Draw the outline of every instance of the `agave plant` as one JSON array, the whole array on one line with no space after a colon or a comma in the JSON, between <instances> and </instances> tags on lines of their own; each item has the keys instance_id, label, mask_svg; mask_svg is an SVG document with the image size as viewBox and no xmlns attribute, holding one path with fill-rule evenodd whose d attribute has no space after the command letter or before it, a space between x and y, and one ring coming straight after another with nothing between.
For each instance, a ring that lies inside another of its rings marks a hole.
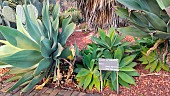
<instances>
[{"instance_id":1,"label":"agave plant","mask_svg":"<svg viewBox=\"0 0 170 96\"><path fill-rule=\"evenodd\" d=\"M56 79L56 68L58 68L58 64L60 63L60 58L67 58L67 57L72 54L67 54L70 52L69 48L64 48L67 39L73 32L76 24L70 23L71 17L69 17L63 20L62 25L62 32L59 31L59 16L60 8L59 4L56 4L54 8L52 13L52 17L50 16L49 11L49 4L48 0L44 0L43 5L42 17L42 21L38 19L36 19L32 11L30 15L26 6L28 4L25 4L24 8L26 19L26 28L24 28L22 24L20 19L17 17L17 29L18 30L3 26L0 26L0 31L3 35L7 41L1 40L1 42L7 44L1 47L0 48L0 67L4 68L5 67L11 67L9 73L10 74L16 74L7 81L11 81L19 79L15 84L14 86L7 90L7 92L13 90L19 86L24 84L28 85L24 88L23 88L22 92L26 92L32 88L40 81L44 78L46 78L47 79L45 83L49 80L50 75L54 72L54 79ZM41 85L44 86L44 83Z\"/></svg>"},{"instance_id":2,"label":"agave plant","mask_svg":"<svg viewBox=\"0 0 170 96\"><path fill-rule=\"evenodd\" d=\"M168 52L168 44L170 37L170 22L169 24L170 16L170 1L168 0L125 0L118 0L118 2L119 2L126 6L130 10L118 7L116 13L120 16L126 18L128 18L132 25L132 26L118 29L119 31L133 36L142 37L147 37L151 36L153 39L153 37L158 38L158 39L154 46L148 50L146 55L148 56L151 52L157 48L159 44L165 42L165 50L163 56L163 60L165 60L165 58Z\"/></svg>"}]
</instances>

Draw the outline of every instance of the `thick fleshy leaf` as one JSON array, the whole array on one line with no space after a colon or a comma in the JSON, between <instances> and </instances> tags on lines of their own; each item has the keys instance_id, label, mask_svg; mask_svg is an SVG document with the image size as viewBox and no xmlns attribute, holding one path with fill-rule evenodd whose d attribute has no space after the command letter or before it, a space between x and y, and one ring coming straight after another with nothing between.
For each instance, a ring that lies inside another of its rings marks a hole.
<instances>
[{"instance_id":1,"label":"thick fleshy leaf","mask_svg":"<svg viewBox=\"0 0 170 96\"><path fill-rule=\"evenodd\" d=\"M45 77L46 73L42 73L44 74L41 74L33 78L29 84L22 90L22 92L26 92L30 90L32 88L40 81Z\"/></svg>"},{"instance_id":2,"label":"thick fleshy leaf","mask_svg":"<svg viewBox=\"0 0 170 96\"><path fill-rule=\"evenodd\" d=\"M72 18L71 16L69 17L68 17L64 19L63 18L62 25L62 31L63 33L70 22Z\"/></svg>"},{"instance_id":3,"label":"thick fleshy leaf","mask_svg":"<svg viewBox=\"0 0 170 96\"><path fill-rule=\"evenodd\" d=\"M32 20L31 22L31 18L30 18L28 10L26 4L24 7L24 11L26 19L26 25L27 31L32 38L39 44L40 44L41 34L41 33L38 28L33 22Z\"/></svg>"},{"instance_id":4,"label":"thick fleshy leaf","mask_svg":"<svg viewBox=\"0 0 170 96\"><path fill-rule=\"evenodd\" d=\"M64 31L62 29L62 32L59 37L59 41L63 47L66 43L66 41L71 34L73 33L75 28L75 24L74 23L70 23L72 24L67 25Z\"/></svg>"},{"instance_id":5,"label":"thick fleshy leaf","mask_svg":"<svg viewBox=\"0 0 170 96\"><path fill-rule=\"evenodd\" d=\"M4 45L0 47L0 58L11 55L21 50L19 49L11 46L5 45Z\"/></svg>"},{"instance_id":6,"label":"thick fleshy leaf","mask_svg":"<svg viewBox=\"0 0 170 96\"><path fill-rule=\"evenodd\" d=\"M135 85L136 84L134 79L130 76L127 74L123 72L119 72L118 74L121 79L126 82L130 84L134 84Z\"/></svg>"},{"instance_id":7,"label":"thick fleshy leaf","mask_svg":"<svg viewBox=\"0 0 170 96\"><path fill-rule=\"evenodd\" d=\"M48 58L49 58L52 52L51 45L52 47L52 43L49 39L45 38L42 40L41 41L41 53L43 57Z\"/></svg>"},{"instance_id":8,"label":"thick fleshy leaf","mask_svg":"<svg viewBox=\"0 0 170 96\"><path fill-rule=\"evenodd\" d=\"M116 0L125 6L132 10L141 10L142 9L140 5L135 1L137 0Z\"/></svg>"},{"instance_id":9,"label":"thick fleshy leaf","mask_svg":"<svg viewBox=\"0 0 170 96\"><path fill-rule=\"evenodd\" d=\"M44 2L43 4L42 15L42 19L43 23L45 26L47 30L49 35L47 36L51 37L52 34L51 33L52 29L51 31L51 25L49 13L49 2Z\"/></svg>"},{"instance_id":10,"label":"thick fleshy leaf","mask_svg":"<svg viewBox=\"0 0 170 96\"><path fill-rule=\"evenodd\" d=\"M33 70L35 70L35 68L39 65L37 64L28 68L21 68L15 67L10 69L9 74L21 74L29 72Z\"/></svg>"},{"instance_id":11,"label":"thick fleshy leaf","mask_svg":"<svg viewBox=\"0 0 170 96\"><path fill-rule=\"evenodd\" d=\"M121 27L123 28L118 28L118 31L123 33L124 34L133 36L138 37L149 37L150 35L149 34L142 31L135 27Z\"/></svg>"},{"instance_id":12,"label":"thick fleshy leaf","mask_svg":"<svg viewBox=\"0 0 170 96\"><path fill-rule=\"evenodd\" d=\"M33 50L22 50L24 51L20 51L12 55L5 57L0 58L0 61L5 63L8 64L9 64L16 67L27 68L32 66L36 64L43 58L40 52Z\"/></svg>"},{"instance_id":13,"label":"thick fleshy leaf","mask_svg":"<svg viewBox=\"0 0 170 96\"><path fill-rule=\"evenodd\" d=\"M60 6L57 2L56 5L54 7L52 17L53 15L53 19L57 18L58 14L59 16L60 10Z\"/></svg>"},{"instance_id":14,"label":"thick fleshy leaf","mask_svg":"<svg viewBox=\"0 0 170 96\"><path fill-rule=\"evenodd\" d=\"M67 58L69 55L65 55L71 52L70 51L68 47L66 48L65 49L62 47L60 43L58 43L58 47L55 53L54 53L54 56L55 58L58 58L58 56L62 57L62 58ZM66 50L67 48L68 50ZM64 49L64 50L63 50Z\"/></svg>"},{"instance_id":15,"label":"thick fleshy leaf","mask_svg":"<svg viewBox=\"0 0 170 96\"><path fill-rule=\"evenodd\" d=\"M35 76L39 75L42 71L46 70L50 65L52 61L53 60L49 58L49 59L44 58L44 59L39 62L41 63L39 63L37 68L36 69L33 74Z\"/></svg>"},{"instance_id":16,"label":"thick fleshy leaf","mask_svg":"<svg viewBox=\"0 0 170 96\"><path fill-rule=\"evenodd\" d=\"M32 79L33 77L32 72L29 72L25 74L25 76L24 74L22 78L17 81L14 85L15 86L13 86L9 89L6 91L9 92L20 86L22 84Z\"/></svg>"},{"instance_id":17,"label":"thick fleshy leaf","mask_svg":"<svg viewBox=\"0 0 170 96\"><path fill-rule=\"evenodd\" d=\"M144 14L146 18L151 24L155 29L163 31L167 31L167 25L161 18L154 14L150 12L145 12L145 14Z\"/></svg>"},{"instance_id":18,"label":"thick fleshy leaf","mask_svg":"<svg viewBox=\"0 0 170 96\"><path fill-rule=\"evenodd\" d=\"M23 34L17 30L15 29L3 26L0 26L0 30L1 32L8 42L14 46L15 46L22 49L26 49L33 50L31 49L37 50L41 49L39 47L39 45L38 45L33 41Z\"/></svg>"},{"instance_id":19,"label":"thick fleshy leaf","mask_svg":"<svg viewBox=\"0 0 170 96\"><path fill-rule=\"evenodd\" d=\"M21 32L25 35L31 39L31 38L28 32L27 32L23 26L23 25L20 18L16 15L16 18L17 30Z\"/></svg>"}]
</instances>

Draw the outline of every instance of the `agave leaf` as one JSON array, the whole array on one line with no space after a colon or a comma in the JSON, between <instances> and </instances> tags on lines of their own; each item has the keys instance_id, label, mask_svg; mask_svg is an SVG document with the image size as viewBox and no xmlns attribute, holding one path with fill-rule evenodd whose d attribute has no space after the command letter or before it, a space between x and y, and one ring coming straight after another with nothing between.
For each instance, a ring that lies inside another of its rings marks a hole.
<instances>
[{"instance_id":1,"label":"agave leaf","mask_svg":"<svg viewBox=\"0 0 170 96\"><path fill-rule=\"evenodd\" d=\"M145 12L145 14L144 14L146 18L151 24L155 29L163 31L167 31L166 28L167 30L167 25L166 24L161 18L154 14L150 12Z\"/></svg>"},{"instance_id":2,"label":"agave leaf","mask_svg":"<svg viewBox=\"0 0 170 96\"><path fill-rule=\"evenodd\" d=\"M11 55L21 50L14 47L6 45L4 45L0 47L0 51L1 55L0 53L0 58ZM7 50L9 51L6 51Z\"/></svg>"},{"instance_id":3,"label":"agave leaf","mask_svg":"<svg viewBox=\"0 0 170 96\"><path fill-rule=\"evenodd\" d=\"M49 68L47 67L49 67L51 63L51 59L49 57L48 59L44 58L44 59L39 62L41 63L39 63L37 68L36 69L33 74L35 76L39 75L41 72L47 69Z\"/></svg>"},{"instance_id":4,"label":"agave leaf","mask_svg":"<svg viewBox=\"0 0 170 96\"><path fill-rule=\"evenodd\" d=\"M51 25L49 13L49 4L50 3L46 2L44 3L43 4L42 15L42 19L43 23L45 26L48 32L48 36L51 37L52 34L51 33L52 29L51 31Z\"/></svg>"},{"instance_id":5,"label":"agave leaf","mask_svg":"<svg viewBox=\"0 0 170 96\"><path fill-rule=\"evenodd\" d=\"M48 58L49 58L52 52L51 45L52 47L52 42L48 39L47 38L43 38L41 41L41 53L43 57Z\"/></svg>"},{"instance_id":6,"label":"agave leaf","mask_svg":"<svg viewBox=\"0 0 170 96\"><path fill-rule=\"evenodd\" d=\"M5 81L6 83L14 81L19 79L23 77L19 75L15 75L17 76L13 76Z\"/></svg>"},{"instance_id":7,"label":"agave leaf","mask_svg":"<svg viewBox=\"0 0 170 96\"><path fill-rule=\"evenodd\" d=\"M116 0L125 6L132 10L142 10L141 6L135 1L137 0Z\"/></svg>"},{"instance_id":8,"label":"agave leaf","mask_svg":"<svg viewBox=\"0 0 170 96\"><path fill-rule=\"evenodd\" d=\"M25 10L24 11L26 19L26 25L27 31L32 38L39 44L40 44L41 33L36 25L32 22L30 17L29 14L26 4L24 7Z\"/></svg>"},{"instance_id":9,"label":"agave leaf","mask_svg":"<svg viewBox=\"0 0 170 96\"><path fill-rule=\"evenodd\" d=\"M22 92L26 92L30 90L32 88L40 81L45 77L46 73L42 73L44 74L41 74L33 78L29 84L22 90Z\"/></svg>"},{"instance_id":10,"label":"agave leaf","mask_svg":"<svg viewBox=\"0 0 170 96\"><path fill-rule=\"evenodd\" d=\"M58 17L56 16L59 16L60 10L60 6L57 2L56 5L54 7L52 17L53 15L53 20Z\"/></svg>"},{"instance_id":11,"label":"agave leaf","mask_svg":"<svg viewBox=\"0 0 170 96\"><path fill-rule=\"evenodd\" d=\"M0 58L0 61L5 63L8 64L9 64L13 66L23 68L27 68L32 66L38 63L43 57L42 57L40 52L33 50L25 50L17 52L12 55L5 57Z\"/></svg>"},{"instance_id":12,"label":"agave leaf","mask_svg":"<svg viewBox=\"0 0 170 96\"><path fill-rule=\"evenodd\" d=\"M21 32L25 35L31 39L30 35L28 33L23 26L23 25L20 18L16 15L16 18L17 30Z\"/></svg>"},{"instance_id":13,"label":"agave leaf","mask_svg":"<svg viewBox=\"0 0 170 96\"><path fill-rule=\"evenodd\" d=\"M67 25L64 31L62 28L62 32L59 37L59 41L62 46L65 46L66 42L66 41L70 35L74 32L75 26L75 25L76 24L72 23L68 25Z\"/></svg>"},{"instance_id":14,"label":"agave leaf","mask_svg":"<svg viewBox=\"0 0 170 96\"><path fill-rule=\"evenodd\" d=\"M155 34L154 32L153 36L163 39L170 39L170 33L168 33L161 31L155 31Z\"/></svg>"},{"instance_id":15,"label":"agave leaf","mask_svg":"<svg viewBox=\"0 0 170 96\"><path fill-rule=\"evenodd\" d=\"M128 10L120 7L117 7L116 11L115 9L115 13L121 17L122 18L128 18L129 17L129 13Z\"/></svg>"},{"instance_id":16,"label":"agave leaf","mask_svg":"<svg viewBox=\"0 0 170 96\"><path fill-rule=\"evenodd\" d=\"M10 27L0 26L0 30L1 32L8 42L14 46L15 46L22 49L27 49L31 50L31 49L35 50L39 50L40 49L39 46L40 45L38 45L33 41L23 34L15 29L9 28Z\"/></svg>"},{"instance_id":17,"label":"agave leaf","mask_svg":"<svg viewBox=\"0 0 170 96\"><path fill-rule=\"evenodd\" d=\"M37 67L38 64L37 64L33 66L28 68L19 68L17 67L11 68L9 72L7 73L12 74L19 74L26 73L33 70Z\"/></svg>"},{"instance_id":18,"label":"agave leaf","mask_svg":"<svg viewBox=\"0 0 170 96\"><path fill-rule=\"evenodd\" d=\"M65 30L68 25L72 19L71 15L70 17L68 17L64 19L63 18L62 25L62 32L61 35L64 31L65 33Z\"/></svg>"},{"instance_id":19,"label":"agave leaf","mask_svg":"<svg viewBox=\"0 0 170 96\"><path fill-rule=\"evenodd\" d=\"M168 0L156 0L162 10L168 7L169 5L170 7L170 1Z\"/></svg>"},{"instance_id":20,"label":"agave leaf","mask_svg":"<svg viewBox=\"0 0 170 96\"><path fill-rule=\"evenodd\" d=\"M14 85L15 86L13 86L9 89L6 91L9 92L20 86L22 84L32 79L33 77L32 72L29 72L25 74L22 76L23 77L19 79Z\"/></svg>"},{"instance_id":21,"label":"agave leaf","mask_svg":"<svg viewBox=\"0 0 170 96\"><path fill-rule=\"evenodd\" d=\"M58 50L56 51L57 55L56 53L55 58L58 58L59 55L59 58L68 58L71 54L72 56L72 53L70 49L70 46L67 47L63 49L63 48L59 43Z\"/></svg>"},{"instance_id":22,"label":"agave leaf","mask_svg":"<svg viewBox=\"0 0 170 96\"><path fill-rule=\"evenodd\" d=\"M132 77L127 74L123 72L119 72L118 74L121 79L126 82L132 84L136 85L135 81Z\"/></svg>"},{"instance_id":23,"label":"agave leaf","mask_svg":"<svg viewBox=\"0 0 170 96\"><path fill-rule=\"evenodd\" d=\"M150 35L149 34L142 31L137 28L133 27L121 27L123 28L118 28L118 31L123 33L124 34L133 36L138 37L149 37Z\"/></svg>"}]
</instances>

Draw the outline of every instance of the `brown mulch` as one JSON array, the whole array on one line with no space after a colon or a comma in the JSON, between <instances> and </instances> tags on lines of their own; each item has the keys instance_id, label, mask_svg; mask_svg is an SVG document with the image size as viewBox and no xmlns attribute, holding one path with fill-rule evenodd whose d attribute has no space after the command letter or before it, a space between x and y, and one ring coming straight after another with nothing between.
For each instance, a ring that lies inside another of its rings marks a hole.
<instances>
[{"instance_id":1,"label":"brown mulch","mask_svg":"<svg viewBox=\"0 0 170 96\"><path fill-rule=\"evenodd\" d=\"M144 70L145 65L138 64L136 68L136 69L140 74L142 76L136 77L135 78L136 82L136 86L131 85L131 87L132 88L128 89L124 87L120 86L120 96L170 96L170 73L163 71L159 72L160 75L154 75L150 74L148 70ZM69 38L67 42L67 45L73 45L75 42L78 45L79 49L83 49L88 43L91 43L90 36L94 35L94 32L74 32ZM103 95L108 96L108 94L116 94L116 91L112 91L108 88L104 88L104 91L102 93ZM83 91L82 89L78 89L73 83L69 83L65 85L68 88L75 90ZM127 41L134 42L134 41L131 36L126 36L125 39ZM87 90L84 91L88 93L93 93L97 92L95 88L91 91ZM5 70L0 69L0 73L5 72L6 68ZM7 78L2 78L3 80ZM163 75L166 74L167 76ZM147 74L149 75L146 75Z\"/></svg>"}]
</instances>

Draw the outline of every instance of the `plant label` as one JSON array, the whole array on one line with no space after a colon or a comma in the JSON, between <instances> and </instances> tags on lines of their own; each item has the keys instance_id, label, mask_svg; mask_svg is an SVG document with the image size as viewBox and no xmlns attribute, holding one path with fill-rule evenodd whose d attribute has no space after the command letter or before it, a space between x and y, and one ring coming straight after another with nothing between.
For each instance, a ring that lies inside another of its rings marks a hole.
<instances>
[{"instance_id":1,"label":"plant label","mask_svg":"<svg viewBox=\"0 0 170 96\"><path fill-rule=\"evenodd\" d=\"M119 68L118 59L107 59L99 58L99 70L104 70L115 71L119 71Z\"/></svg>"}]
</instances>

